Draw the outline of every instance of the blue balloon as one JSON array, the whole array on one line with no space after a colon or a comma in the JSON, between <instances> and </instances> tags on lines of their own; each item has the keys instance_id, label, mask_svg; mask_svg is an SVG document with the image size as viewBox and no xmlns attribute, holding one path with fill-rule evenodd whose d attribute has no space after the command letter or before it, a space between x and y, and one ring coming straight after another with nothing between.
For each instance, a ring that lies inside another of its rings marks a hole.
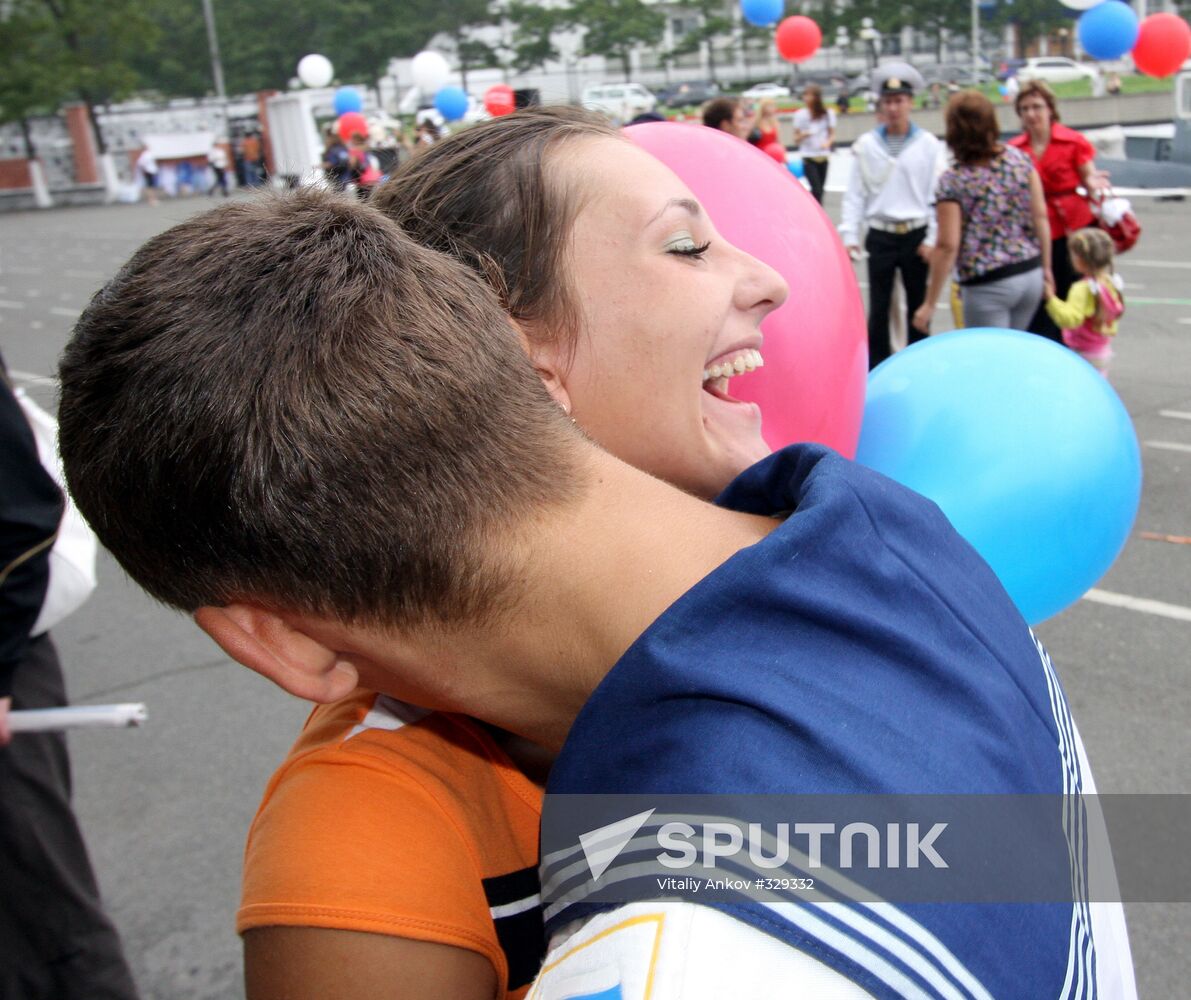
<instances>
[{"instance_id":1,"label":"blue balloon","mask_svg":"<svg viewBox=\"0 0 1191 1000\"><path fill-rule=\"evenodd\" d=\"M1136 13L1125 3L1108 0L1082 13L1078 22L1078 34L1081 45L1092 58L1103 60L1116 59L1130 51L1136 42L1140 28Z\"/></svg>"},{"instance_id":2,"label":"blue balloon","mask_svg":"<svg viewBox=\"0 0 1191 1000\"><path fill-rule=\"evenodd\" d=\"M787 161L787 168L796 179L802 179L805 174L804 164L800 157L795 157Z\"/></svg>"},{"instance_id":3,"label":"blue balloon","mask_svg":"<svg viewBox=\"0 0 1191 1000\"><path fill-rule=\"evenodd\" d=\"M756 26L768 26L777 22L781 17L784 11L784 0L741 0L741 14L750 23Z\"/></svg>"},{"instance_id":4,"label":"blue balloon","mask_svg":"<svg viewBox=\"0 0 1191 1000\"><path fill-rule=\"evenodd\" d=\"M462 118L469 108L469 100L467 95L461 88L449 86L438 89L434 99L434 105L447 121L454 121Z\"/></svg>"},{"instance_id":5,"label":"blue balloon","mask_svg":"<svg viewBox=\"0 0 1191 1000\"><path fill-rule=\"evenodd\" d=\"M352 87L345 86L338 89L334 95L333 106L336 116L340 116L347 113L361 111L363 106L363 100L359 91Z\"/></svg>"},{"instance_id":6,"label":"blue balloon","mask_svg":"<svg viewBox=\"0 0 1191 1000\"><path fill-rule=\"evenodd\" d=\"M984 328L942 334L908 347L878 366L869 376L863 421L856 459L937 502L959 532L989 563L1027 621L1035 625L1079 599L1109 568L1125 544L1140 505L1141 455L1129 414L1105 378L1073 351L1033 334Z\"/></svg>"}]
</instances>

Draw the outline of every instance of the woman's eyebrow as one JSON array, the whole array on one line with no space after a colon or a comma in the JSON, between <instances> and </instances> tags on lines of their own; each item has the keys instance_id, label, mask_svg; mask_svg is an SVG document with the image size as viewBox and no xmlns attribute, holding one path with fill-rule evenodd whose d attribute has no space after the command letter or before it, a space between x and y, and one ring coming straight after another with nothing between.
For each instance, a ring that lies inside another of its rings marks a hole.
<instances>
[{"instance_id":1,"label":"woman's eyebrow","mask_svg":"<svg viewBox=\"0 0 1191 1000\"><path fill-rule=\"evenodd\" d=\"M701 207L697 201L687 198L676 198L668 201L657 214L648 221L647 225L651 225L673 208L679 208L684 210L689 213L692 217L699 217L702 213Z\"/></svg>"}]
</instances>

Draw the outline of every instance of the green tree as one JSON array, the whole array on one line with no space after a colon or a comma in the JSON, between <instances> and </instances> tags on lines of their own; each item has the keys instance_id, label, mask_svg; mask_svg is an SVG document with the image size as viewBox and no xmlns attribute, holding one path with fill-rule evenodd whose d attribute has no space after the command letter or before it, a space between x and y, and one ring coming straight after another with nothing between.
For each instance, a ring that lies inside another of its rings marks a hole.
<instances>
[{"instance_id":1,"label":"green tree","mask_svg":"<svg viewBox=\"0 0 1191 1000\"><path fill-rule=\"evenodd\" d=\"M1074 11L1048 0L1015 0L1011 3L1001 1L992 10L982 10L982 21L989 27L1003 27L1009 24L1015 25L1021 49L1017 54L1021 55L1029 42L1063 27L1075 31Z\"/></svg>"},{"instance_id":2,"label":"green tree","mask_svg":"<svg viewBox=\"0 0 1191 1000\"><path fill-rule=\"evenodd\" d=\"M52 32L54 49L61 45L62 55L58 63L61 88L58 96L77 96L85 103L93 128L96 124L94 108L98 105L125 98L134 91L138 83L138 75L132 63L137 52L156 47L159 35L158 29L147 16L138 0L37 0L28 6L42 8L36 23L45 31ZM95 128L99 152L106 152L101 131Z\"/></svg>"},{"instance_id":3,"label":"green tree","mask_svg":"<svg viewBox=\"0 0 1191 1000\"><path fill-rule=\"evenodd\" d=\"M554 41L554 33L570 22L572 15L569 9L544 7L536 3L525 3L514 0L507 7L506 17L513 27L511 42L512 56L512 66L520 73L542 66L548 61L561 59L561 55Z\"/></svg>"},{"instance_id":4,"label":"green tree","mask_svg":"<svg viewBox=\"0 0 1191 1000\"><path fill-rule=\"evenodd\" d=\"M34 115L54 114L60 101L69 95L67 53L48 13L41 4L30 0L13 0L0 19L0 123L16 122L21 126L27 159L36 156L27 120Z\"/></svg>"},{"instance_id":5,"label":"green tree","mask_svg":"<svg viewBox=\"0 0 1191 1000\"><path fill-rule=\"evenodd\" d=\"M673 57L699 52L706 45L709 75L712 80L716 80L715 40L732 36L734 28L728 5L722 0L678 0L675 8L698 15L698 24L677 41L667 55Z\"/></svg>"},{"instance_id":6,"label":"green tree","mask_svg":"<svg viewBox=\"0 0 1191 1000\"><path fill-rule=\"evenodd\" d=\"M937 62L942 62L943 48L948 35L957 35L965 39L970 38L971 26L971 0L904 0L898 26L909 24L933 39Z\"/></svg>"},{"instance_id":7,"label":"green tree","mask_svg":"<svg viewBox=\"0 0 1191 1000\"><path fill-rule=\"evenodd\" d=\"M584 31L582 46L582 55L601 55L621 62L626 80L631 79L631 53L639 46L658 46L663 36L665 19L663 14L639 0L580 0L573 9L571 22Z\"/></svg>"}]
</instances>

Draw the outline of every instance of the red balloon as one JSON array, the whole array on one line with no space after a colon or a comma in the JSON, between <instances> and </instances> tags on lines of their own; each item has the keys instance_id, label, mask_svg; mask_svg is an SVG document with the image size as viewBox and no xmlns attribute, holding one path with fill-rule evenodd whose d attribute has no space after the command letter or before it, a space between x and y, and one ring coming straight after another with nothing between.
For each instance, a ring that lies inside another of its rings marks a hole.
<instances>
[{"instance_id":1,"label":"red balloon","mask_svg":"<svg viewBox=\"0 0 1191 1000\"><path fill-rule=\"evenodd\" d=\"M800 62L810 58L819 49L822 39L821 31L817 23L810 18L802 15L795 15L786 18L778 24L775 34L775 43L780 55L785 59L792 62Z\"/></svg>"},{"instance_id":2,"label":"red balloon","mask_svg":"<svg viewBox=\"0 0 1191 1000\"><path fill-rule=\"evenodd\" d=\"M495 117L505 116L515 110L515 97L513 89L505 84L495 84L486 91L484 97L484 105L489 114Z\"/></svg>"},{"instance_id":3,"label":"red balloon","mask_svg":"<svg viewBox=\"0 0 1191 1000\"><path fill-rule=\"evenodd\" d=\"M766 144L760 147L763 152L771 157L780 164L785 165L787 162L786 151L780 142L774 141Z\"/></svg>"},{"instance_id":4,"label":"red balloon","mask_svg":"<svg viewBox=\"0 0 1191 1000\"><path fill-rule=\"evenodd\" d=\"M364 115L359 112L347 112L340 116L337 123L337 131L339 135L345 142L350 141L353 135L367 136L369 132L368 124Z\"/></svg>"},{"instance_id":5,"label":"red balloon","mask_svg":"<svg viewBox=\"0 0 1191 1000\"><path fill-rule=\"evenodd\" d=\"M1169 76L1178 70L1191 54L1191 28L1186 21L1172 13L1157 13L1146 17L1142 22L1132 54L1137 69L1150 76L1159 77Z\"/></svg>"},{"instance_id":6,"label":"red balloon","mask_svg":"<svg viewBox=\"0 0 1191 1000\"><path fill-rule=\"evenodd\" d=\"M867 336L864 306L850 260L831 220L804 187L758 149L719 130L697 125L668 122L635 125L626 129L626 136L665 164L692 190L725 240L772 266L787 281L790 291L787 301L762 321L764 368L733 378L732 395L761 406L763 437L775 449L794 442L819 442L850 457L855 454L863 409L867 370Z\"/></svg>"}]
</instances>

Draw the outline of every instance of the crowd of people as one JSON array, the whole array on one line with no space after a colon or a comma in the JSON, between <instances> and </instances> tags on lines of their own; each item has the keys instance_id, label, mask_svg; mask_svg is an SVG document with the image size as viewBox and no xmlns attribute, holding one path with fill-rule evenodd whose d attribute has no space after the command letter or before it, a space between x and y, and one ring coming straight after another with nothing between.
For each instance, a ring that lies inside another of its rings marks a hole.
<instances>
[{"instance_id":1,"label":"crowd of people","mask_svg":"<svg viewBox=\"0 0 1191 1000\"><path fill-rule=\"evenodd\" d=\"M1108 190L1108 176L1096 168L1093 147L1080 133L1061 124L1055 95L1043 81L1029 81L1018 90L1013 101L1024 131L1004 143L995 105L979 91L959 91L951 96L944 110L945 143L916 126L911 120L916 80L886 73L878 82L880 124L852 144L853 168L843 200L841 237L857 257L864 232L869 282L869 362L873 368L891 354L890 313L896 281L904 288L905 324L910 344L927 337L938 299L948 285L958 286L961 326L1024 329L1063 343L1087 355L1088 336L1072 331L1085 321L1103 337L1115 336L1117 314L1108 318L1102 305L1073 326L1059 327L1057 318L1072 322L1074 313L1058 307L1089 265L1068 247L1069 236L1096 228L1092 204ZM1107 263L1094 265L1112 302L1123 303L1119 278L1114 277L1109 240ZM1101 345L1092 359L1105 374L1110 351ZM1082 308L1102 300L1076 292Z\"/></svg>"},{"instance_id":2,"label":"crowd of people","mask_svg":"<svg viewBox=\"0 0 1191 1000\"><path fill-rule=\"evenodd\" d=\"M188 613L229 656L317 706L269 787L248 837L241 912L248 997L525 997L555 933L551 962L585 948L611 966L640 960L634 945L609 944L609 907L545 910L537 872L543 792L1059 793L1095 789L1052 664L988 568L929 502L817 446L795 446L770 455L756 411L726 391L762 345L758 327L790 291L774 269L724 241L681 180L596 115L532 108L443 137L431 122L382 166L373 136L328 134L323 167L334 191L230 202L153 238L82 315L62 363L61 449L72 494L117 560L155 597ZM912 341L928 335L934 302L955 276L968 324L1044 328L1105 371L1123 302L1108 241L1073 188L1103 185L1086 140L1063 126L1046 86L1028 83L1015 97L1024 135L1002 144L993 104L975 92L950 97L944 143L911 121L915 80L887 72L878 82L880 124L857 141L840 231L846 246L869 255L871 364L889 357L892 284L900 276ZM839 996L904 995L906 979L881 958L895 922L902 947L990 995L1058 995L1071 964L1090 969L1104 996L1136 996L1121 906L1066 905L893 907L897 917L878 927L857 909L841 929L744 905L697 926L674 905L667 955L722 948L767 954L787 984ZM793 125L812 193L820 202L837 120L811 85ZM704 108L703 123L759 144L776 135L776 108L719 97ZM759 975L732 995L764 996L773 975ZM194 382L220 385L220 398L195 406ZM712 982L684 997L727 995ZM368 204L337 196L352 186Z\"/></svg>"}]
</instances>

